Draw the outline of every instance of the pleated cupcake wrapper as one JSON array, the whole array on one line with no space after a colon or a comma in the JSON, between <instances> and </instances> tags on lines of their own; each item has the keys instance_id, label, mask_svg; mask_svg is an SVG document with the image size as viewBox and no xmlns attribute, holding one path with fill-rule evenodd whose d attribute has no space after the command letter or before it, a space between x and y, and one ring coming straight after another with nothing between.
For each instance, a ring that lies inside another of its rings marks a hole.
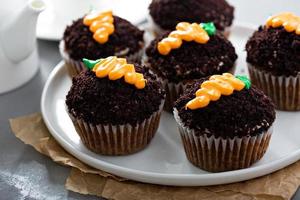
<instances>
[{"instance_id":1,"label":"pleated cupcake wrapper","mask_svg":"<svg viewBox=\"0 0 300 200\"><path fill-rule=\"evenodd\" d=\"M271 137L273 130L271 126L268 131L260 133L256 136L251 136L237 137L232 138L224 139L220 137L210 136L204 133L198 133L197 135L195 131L184 126L179 117L177 110L174 110L175 121L177 121L179 129L186 155L189 161L194 165L204 170L212 172L218 172L234 170L245 168L250 166L262 158L268 148Z\"/></svg>"},{"instance_id":2,"label":"pleated cupcake wrapper","mask_svg":"<svg viewBox=\"0 0 300 200\"><path fill-rule=\"evenodd\" d=\"M160 26L155 23L150 15L148 15L147 18L149 29L152 34L156 37L157 37L167 31L167 30L162 29ZM226 27L222 32L225 37L226 38L228 39L230 35L231 29L231 27Z\"/></svg>"},{"instance_id":3,"label":"pleated cupcake wrapper","mask_svg":"<svg viewBox=\"0 0 300 200\"><path fill-rule=\"evenodd\" d=\"M163 105L163 101L158 111L152 114L149 118L138 124L134 126L127 124L123 125L101 124L95 125L85 122L84 120L78 119L69 113L71 119L74 125L76 130L85 146L92 151L98 154L107 155L125 155L134 153L139 151L145 148L149 144L151 140L154 136L158 128Z\"/></svg>"},{"instance_id":4,"label":"pleated cupcake wrapper","mask_svg":"<svg viewBox=\"0 0 300 200\"><path fill-rule=\"evenodd\" d=\"M154 37L157 37L163 33L167 31L163 29L155 23L150 15L147 15L147 19L150 32L152 33Z\"/></svg>"},{"instance_id":5,"label":"pleated cupcake wrapper","mask_svg":"<svg viewBox=\"0 0 300 200\"><path fill-rule=\"evenodd\" d=\"M256 67L248 63L248 68L252 84L256 85L259 88L267 95L272 99L275 104L276 108L280 110L295 111L300 110L300 73L296 76L275 76L270 73L263 71Z\"/></svg>"},{"instance_id":6,"label":"pleated cupcake wrapper","mask_svg":"<svg viewBox=\"0 0 300 200\"><path fill-rule=\"evenodd\" d=\"M83 62L74 60L70 58L70 57L66 51L65 50L65 46L63 41L61 41L59 45L59 50L62 57L65 63L65 65L70 76L71 77L73 77L77 75L82 71L83 71L87 70Z\"/></svg>"},{"instance_id":7,"label":"pleated cupcake wrapper","mask_svg":"<svg viewBox=\"0 0 300 200\"><path fill-rule=\"evenodd\" d=\"M230 36L231 32L231 27L226 27L223 32L222 32L226 39L227 37L227 40Z\"/></svg>"},{"instance_id":8,"label":"pleated cupcake wrapper","mask_svg":"<svg viewBox=\"0 0 300 200\"><path fill-rule=\"evenodd\" d=\"M82 71L83 71L87 70L83 62L81 61L75 60L71 58L65 50L65 48L64 41L62 40L59 45L60 54L65 62L68 72L71 77L73 77L77 75ZM143 54L143 49L142 49L137 52L133 54L126 56L127 61L130 62L134 63L140 61L141 58Z\"/></svg>"},{"instance_id":9,"label":"pleated cupcake wrapper","mask_svg":"<svg viewBox=\"0 0 300 200\"><path fill-rule=\"evenodd\" d=\"M167 80L163 80L163 86L166 92L166 97L165 101L164 110L169 111L167 112L172 112L173 110L173 105L174 103L177 99L182 94L185 89L188 82L183 83L183 82L176 83L168 82ZM192 82L191 80L190 82Z\"/></svg>"}]
</instances>

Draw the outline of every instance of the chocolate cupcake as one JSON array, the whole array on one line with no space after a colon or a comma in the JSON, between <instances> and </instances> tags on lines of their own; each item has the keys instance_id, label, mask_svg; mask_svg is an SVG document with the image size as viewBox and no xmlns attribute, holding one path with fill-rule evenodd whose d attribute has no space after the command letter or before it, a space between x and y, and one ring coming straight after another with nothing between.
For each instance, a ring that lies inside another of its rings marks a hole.
<instances>
[{"instance_id":1,"label":"chocolate cupcake","mask_svg":"<svg viewBox=\"0 0 300 200\"><path fill-rule=\"evenodd\" d=\"M161 83L157 79L157 77L146 68L137 65L127 64L126 59L114 57L107 58L94 61L86 60L84 62L89 70L81 72L78 76L74 77L72 82L72 86L66 98L66 103L69 115L84 145L93 152L104 155L124 155L136 152L146 147L150 142L157 130L164 101L164 91L161 87Z\"/></svg>"},{"instance_id":2,"label":"chocolate cupcake","mask_svg":"<svg viewBox=\"0 0 300 200\"><path fill-rule=\"evenodd\" d=\"M111 11L106 12L89 14L73 22L72 25L68 26L64 32L63 39L60 44L60 52L66 63L66 65L71 76L76 75L85 69L82 59L85 58L94 60L100 58L105 58L109 56L114 56L123 57L132 62L136 62L140 60L143 52L142 50L144 45L143 32L126 20L117 16L113 16Z\"/></svg>"},{"instance_id":3,"label":"chocolate cupcake","mask_svg":"<svg viewBox=\"0 0 300 200\"><path fill-rule=\"evenodd\" d=\"M226 37L228 36L230 32L229 30L233 20L234 16L234 8L230 5L224 0L165 0L153 0L149 7L150 15L149 21L153 30L156 35L160 34L167 30L173 30L179 22L188 22L192 23L195 22L199 23L204 22L212 22L216 25L217 29L223 32Z\"/></svg>"},{"instance_id":4,"label":"chocolate cupcake","mask_svg":"<svg viewBox=\"0 0 300 200\"><path fill-rule=\"evenodd\" d=\"M184 22L178 24L175 31L166 33L152 41L146 50L147 57L145 60L145 64L153 70L163 81L164 87L166 91L166 96L165 109L172 112L173 103L185 89L185 85L193 80L215 74L221 74L224 72L229 72L233 73L235 69L235 62L237 58L234 47L232 45L222 34L217 32L212 22L199 24L195 23L191 24Z\"/></svg>"},{"instance_id":5,"label":"chocolate cupcake","mask_svg":"<svg viewBox=\"0 0 300 200\"><path fill-rule=\"evenodd\" d=\"M253 83L271 97L275 104L277 109L291 111L300 110L300 17L296 16L291 13L280 13L280 14L270 17L267 21L266 25L262 26L251 36L246 45L248 68Z\"/></svg>"},{"instance_id":6,"label":"chocolate cupcake","mask_svg":"<svg viewBox=\"0 0 300 200\"><path fill-rule=\"evenodd\" d=\"M262 91L251 85L250 81L244 76L234 76L228 73L221 75L215 75L208 78L202 78L189 85L183 95L176 101L174 109L174 115L177 122L186 154L189 161L196 166L202 169L212 172L217 172L233 170L249 167L258 160L262 158L268 147L272 132L272 125L275 119L275 113L274 106L270 98L265 95Z\"/></svg>"}]
</instances>

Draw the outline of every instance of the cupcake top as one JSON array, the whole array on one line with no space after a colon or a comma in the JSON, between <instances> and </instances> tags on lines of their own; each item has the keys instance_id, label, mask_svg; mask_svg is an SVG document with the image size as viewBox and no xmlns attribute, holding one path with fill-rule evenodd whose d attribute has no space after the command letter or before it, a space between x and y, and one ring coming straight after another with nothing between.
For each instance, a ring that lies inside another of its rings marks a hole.
<instances>
[{"instance_id":1,"label":"cupcake top","mask_svg":"<svg viewBox=\"0 0 300 200\"><path fill-rule=\"evenodd\" d=\"M194 23L191 24L184 22L177 24L176 30L164 34L152 41L146 50L147 62L151 68L161 77L171 82L177 83L181 81L201 78L210 75L226 72L233 68L237 56L235 52L235 49L230 42L222 34L215 31L213 23L204 23L200 24Z\"/></svg>"},{"instance_id":2,"label":"cupcake top","mask_svg":"<svg viewBox=\"0 0 300 200\"><path fill-rule=\"evenodd\" d=\"M189 85L184 93L175 103L174 108L178 111L178 115L184 126L194 130L199 134L206 134L209 136L214 135L215 137L230 138L237 136L241 137L246 136L254 136L268 130L275 120L275 114L274 105L270 99L254 86L251 86L250 82L246 77L240 76L235 77L227 72L222 75L216 75L200 79Z\"/></svg>"},{"instance_id":3,"label":"cupcake top","mask_svg":"<svg viewBox=\"0 0 300 200\"><path fill-rule=\"evenodd\" d=\"M157 81L157 77L146 68L138 65L128 64L125 59L121 59L116 57L108 57L108 58L95 61L84 60L89 70L81 73L72 79L72 86L66 98L66 102L69 112L75 117L95 125L100 124L128 124L135 125L150 117L154 112L158 111L164 98L164 92L159 81Z\"/></svg>"},{"instance_id":4,"label":"cupcake top","mask_svg":"<svg viewBox=\"0 0 300 200\"><path fill-rule=\"evenodd\" d=\"M300 71L300 17L295 16L291 13L280 13L280 14L273 16L269 18L264 26L260 26L258 30L251 36L246 45L247 57L247 62L261 69L269 72L275 75L296 76Z\"/></svg>"},{"instance_id":5,"label":"cupcake top","mask_svg":"<svg viewBox=\"0 0 300 200\"><path fill-rule=\"evenodd\" d=\"M113 16L111 12L107 11L109 12L99 13L96 16L93 14L88 15L75 21L71 25L67 27L64 33L63 39L65 44L65 49L72 59L77 60L81 60L82 58L95 59L102 57L106 57L114 55L121 56L126 56L135 53L142 49L143 43L143 32L126 20L116 16Z\"/></svg>"},{"instance_id":6,"label":"cupcake top","mask_svg":"<svg viewBox=\"0 0 300 200\"><path fill-rule=\"evenodd\" d=\"M162 28L167 30L171 30L175 28L176 24L182 21L191 22L213 22L219 30L223 30L231 25L233 20L234 14L234 8L228 4L225 0L170 0L153 0L149 7L150 14L154 22Z\"/></svg>"}]
</instances>

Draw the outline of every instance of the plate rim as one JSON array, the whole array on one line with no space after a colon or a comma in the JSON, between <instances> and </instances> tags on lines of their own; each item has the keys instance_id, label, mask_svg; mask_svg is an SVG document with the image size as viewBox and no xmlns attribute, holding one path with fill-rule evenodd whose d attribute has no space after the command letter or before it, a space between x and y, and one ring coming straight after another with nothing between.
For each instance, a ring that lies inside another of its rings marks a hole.
<instances>
[{"instance_id":1,"label":"plate rim","mask_svg":"<svg viewBox=\"0 0 300 200\"><path fill-rule=\"evenodd\" d=\"M65 141L58 131L53 127L50 119L48 118L45 104L47 95L53 79L65 70L64 65L64 61L60 61L50 74L43 88L40 105L43 119L50 133L63 148L75 157L90 166L121 177L141 182L161 185L182 186L204 186L225 184L243 181L266 175L281 169L295 162L300 159L300 149L297 150L281 158L262 165L254 166L248 168L237 170L224 172L201 174L175 174L171 173L169 174L153 172L146 172L141 170L133 169L106 162L92 157L80 151L67 141ZM236 28L244 28L253 30L252 27L240 25L235 25Z\"/></svg>"}]
</instances>

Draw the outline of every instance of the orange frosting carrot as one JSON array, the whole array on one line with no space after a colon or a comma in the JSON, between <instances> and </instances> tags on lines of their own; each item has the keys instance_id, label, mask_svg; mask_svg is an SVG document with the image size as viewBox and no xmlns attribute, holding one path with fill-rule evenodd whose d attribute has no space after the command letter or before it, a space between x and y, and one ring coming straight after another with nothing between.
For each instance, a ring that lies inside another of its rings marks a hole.
<instances>
[{"instance_id":1,"label":"orange frosting carrot","mask_svg":"<svg viewBox=\"0 0 300 200\"><path fill-rule=\"evenodd\" d=\"M196 97L188 102L185 107L188 108L192 110L205 107L211 102L209 101L216 101L220 99L221 95L231 95L234 91L235 90L239 91L243 89L245 87L245 83L241 80L229 73L224 73L221 75L214 75L209 78L209 80L205 81L201 84L201 88L196 92Z\"/></svg>"},{"instance_id":2,"label":"orange frosting carrot","mask_svg":"<svg viewBox=\"0 0 300 200\"><path fill-rule=\"evenodd\" d=\"M182 41L194 41L198 43L204 44L205 42L206 44L209 39L209 35L207 33L199 24L195 23L190 24L190 23L185 22L177 23L176 30L171 32L168 36L168 37L161 40L158 44L157 48L160 54L164 55L168 55L172 49L174 49L178 48L182 45Z\"/></svg>"},{"instance_id":3,"label":"orange frosting carrot","mask_svg":"<svg viewBox=\"0 0 300 200\"><path fill-rule=\"evenodd\" d=\"M293 13L288 12L285 12L269 17L266 23L266 26L269 27L277 28L278 27L284 27L287 32L294 32L298 35L300 35L300 17L293 14Z\"/></svg>"},{"instance_id":4,"label":"orange frosting carrot","mask_svg":"<svg viewBox=\"0 0 300 200\"><path fill-rule=\"evenodd\" d=\"M113 25L114 19L112 13L112 11L107 11L105 12L96 14L94 13L88 15L84 17L83 21L84 25L89 26L90 31L94 33L93 36L94 39L98 42L102 44L106 43L108 40L110 35L114 33L114 23Z\"/></svg>"},{"instance_id":5,"label":"orange frosting carrot","mask_svg":"<svg viewBox=\"0 0 300 200\"><path fill-rule=\"evenodd\" d=\"M112 56L104 59L102 59L93 67L92 71L94 71L97 77L102 78L107 77L107 75L110 80L116 80L121 78L124 77L125 82L129 83L130 84L135 85L135 87L139 89L143 89L144 88L146 84L146 80L144 78L143 74L139 73L136 72L133 64L128 64L125 58L117 58L116 56Z\"/></svg>"}]
</instances>

